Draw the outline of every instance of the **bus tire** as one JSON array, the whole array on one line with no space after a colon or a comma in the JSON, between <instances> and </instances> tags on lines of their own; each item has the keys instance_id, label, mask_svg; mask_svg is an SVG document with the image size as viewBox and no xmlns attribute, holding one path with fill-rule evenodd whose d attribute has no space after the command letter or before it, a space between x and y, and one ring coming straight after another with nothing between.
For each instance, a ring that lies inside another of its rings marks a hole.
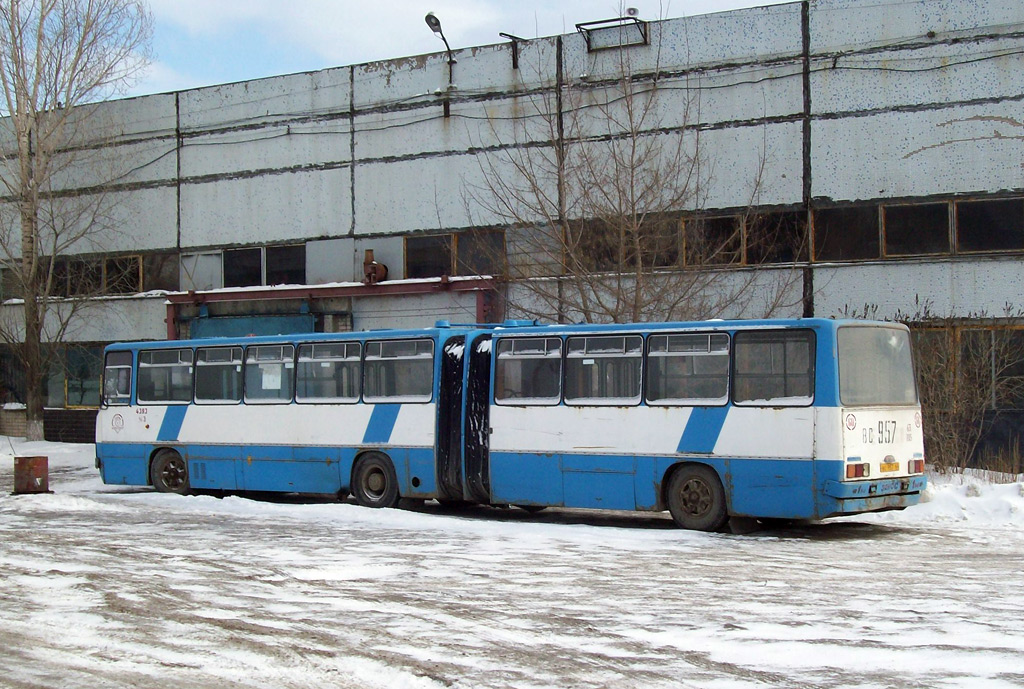
<instances>
[{"instance_id":1,"label":"bus tire","mask_svg":"<svg viewBox=\"0 0 1024 689\"><path fill-rule=\"evenodd\" d=\"M701 531L718 531L723 527L728 519L725 492L716 472L708 466L700 464L687 464L679 467L672 474L667 485L666 500L671 515L676 524L682 528Z\"/></svg>"},{"instance_id":2,"label":"bus tire","mask_svg":"<svg viewBox=\"0 0 1024 689\"><path fill-rule=\"evenodd\" d=\"M396 473L391 460L385 455L378 453L367 453L360 457L353 468L351 492L359 505L375 508L395 507L398 503L400 498Z\"/></svg>"},{"instance_id":3,"label":"bus tire","mask_svg":"<svg viewBox=\"0 0 1024 689\"><path fill-rule=\"evenodd\" d=\"M177 451L165 448L158 451L155 455L150 466L150 476L151 482L158 492L171 493L185 496L191 492L187 463Z\"/></svg>"}]
</instances>

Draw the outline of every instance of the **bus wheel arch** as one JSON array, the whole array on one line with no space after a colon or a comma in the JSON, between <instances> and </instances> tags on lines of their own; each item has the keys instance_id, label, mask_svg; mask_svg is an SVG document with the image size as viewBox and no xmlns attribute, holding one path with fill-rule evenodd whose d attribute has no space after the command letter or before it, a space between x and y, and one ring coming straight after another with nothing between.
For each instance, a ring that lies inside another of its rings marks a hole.
<instances>
[{"instance_id":1,"label":"bus wheel arch","mask_svg":"<svg viewBox=\"0 0 1024 689\"><path fill-rule=\"evenodd\" d=\"M663 500L676 524L685 529L704 531L717 531L723 528L729 519L727 499L722 481L715 469L705 464L693 462L675 465L667 476L663 488Z\"/></svg>"},{"instance_id":2,"label":"bus wheel arch","mask_svg":"<svg viewBox=\"0 0 1024 689\"><path fill-rule=\"evenodd\" d=\"M151 483L158 492L171 493L185 496L191 492L187 462L177 450L170 448L160 448L154 452L151 458L149 474Z\"/></svg>"},{"instance_id":3,"label":"bus wheel arch","mask_svg":"<svg viewBox=\"0 0 1024 689\"><path fill-rule=\"evenodd\" d=\"M396 507L401 497L399 489L397 475L391 458L386 454L375 451L368 451L357 456L353 466L351 480L351 493L359 505L376 508Z\"/></svg>"}]
</instances>

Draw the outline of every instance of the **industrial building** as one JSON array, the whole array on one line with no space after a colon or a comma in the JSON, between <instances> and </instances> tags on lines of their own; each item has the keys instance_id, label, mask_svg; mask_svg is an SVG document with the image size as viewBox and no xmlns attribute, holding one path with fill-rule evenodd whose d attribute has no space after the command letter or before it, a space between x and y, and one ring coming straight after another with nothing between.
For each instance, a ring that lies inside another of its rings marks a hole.
<instances>
[{"instance_id":1,"label":"industrial building","mask_svg":"<svg viewBox=\"0 0 1024 689\"><path fill-rule=\"evenodd\" d=\"M495 194L522 150L544 154L630 136L657 137L665 150L685 151L694 168L694 193L680 199L668 226L682 242L719 237L717 259L689 267L682 251L666 251L661 274L710 269L749 289L749 297L709 316L762 315L769 300L775 316L951 317L989 328L1015 325L1001 316L1024 306L1024 11L1019 0L809 0L675 19L581 17L578 32L530 40L504 35L492 45L108 102L95 112L87 142L107 164L83 166L64 181L79 197L102 193L109 202L104 225L59 259L63 295L91 302L64 336L65 364L51 374L46 429L53 440L89 437L99 396L100 350L108 342L226 334L348 330L496 320L517 312L563 319L579 315L542 302L522 277L556 282L564 269L528 248L531 228L481 197ZM579 125L578 110L613 107L625 84L656 112L639 132ZM765 248L756 237L766 222L787 250ZM7 402L19 400L17 371L3 377ZM16 314L18 295L6 292L3 311Z\"/></svg>"}]
</instances>

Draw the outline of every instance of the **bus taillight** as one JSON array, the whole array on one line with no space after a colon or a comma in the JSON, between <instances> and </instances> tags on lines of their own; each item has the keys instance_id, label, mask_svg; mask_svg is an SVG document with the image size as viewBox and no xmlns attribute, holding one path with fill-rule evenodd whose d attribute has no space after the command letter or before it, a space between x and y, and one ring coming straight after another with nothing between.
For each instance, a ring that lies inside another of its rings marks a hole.
<instances>
[{"instance_id":1,"label":"bus taillight","mask_svg":"<svg viewBox=\"0 0 1024 689\"><path fill-rule=\"evenodd\" d=\"M849 479L869 477L870 473L870 468L868 463L858 463L856 464L848 464L846 467L846 478Z\"/></svg>"},{"instance_id":2,"label":"bus taillight","mask_svg":"<svg viewBox=\"0 0 1024 689\"><path fill-rule=\"evenodd\" d=\"M909 461L908 473L913 474L920 474L924 473L924 469L925 463L923 459L914 459Z\"/></svg>"}]
</instances>

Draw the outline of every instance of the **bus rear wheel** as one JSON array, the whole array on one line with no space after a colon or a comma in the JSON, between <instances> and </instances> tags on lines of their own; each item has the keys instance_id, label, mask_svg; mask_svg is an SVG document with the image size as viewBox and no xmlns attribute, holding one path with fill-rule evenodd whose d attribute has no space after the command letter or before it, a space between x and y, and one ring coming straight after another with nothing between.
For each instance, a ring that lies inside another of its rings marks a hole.
<instances>
[{"instance_id":1,"label":"bus rear wheel","mask_svg":"<svg viewBox=\"0 0 1024 689\"><path fill-rule=\"evenodd\" d=\"M686 529L704 531L716 531L722 528L728 519L724 489L715 471L708 466L695 464L681 466L672 474L667 487L667 502L670 514L677 525Z\"/></svg>"},{"instance_id":2,"label":"bus rear wheel","mask_svg":"<svg viewBox=\"0 0 1024 689\"><path fill-rule=\"evenodd\" d=\"M391 461L387 456L376 453L370 453L362 456L357 462L353 470L352 487L352 494L360 505L373 508L396 507L400 498L396 473Z\"/></svg>"},{"instance_id":3,"label":"bus rear wheel","mask_svg":"<svg viewBox=\"0 0 1024 689\"><path fill-rule=\"evenodd\" d=\"M187 463L178 452L168 449L163 449L156 453L150 467L150 476L152 484L158 492L172 493L183 495L190 493L190 486Z\"/></svg>"}]
</instances>

